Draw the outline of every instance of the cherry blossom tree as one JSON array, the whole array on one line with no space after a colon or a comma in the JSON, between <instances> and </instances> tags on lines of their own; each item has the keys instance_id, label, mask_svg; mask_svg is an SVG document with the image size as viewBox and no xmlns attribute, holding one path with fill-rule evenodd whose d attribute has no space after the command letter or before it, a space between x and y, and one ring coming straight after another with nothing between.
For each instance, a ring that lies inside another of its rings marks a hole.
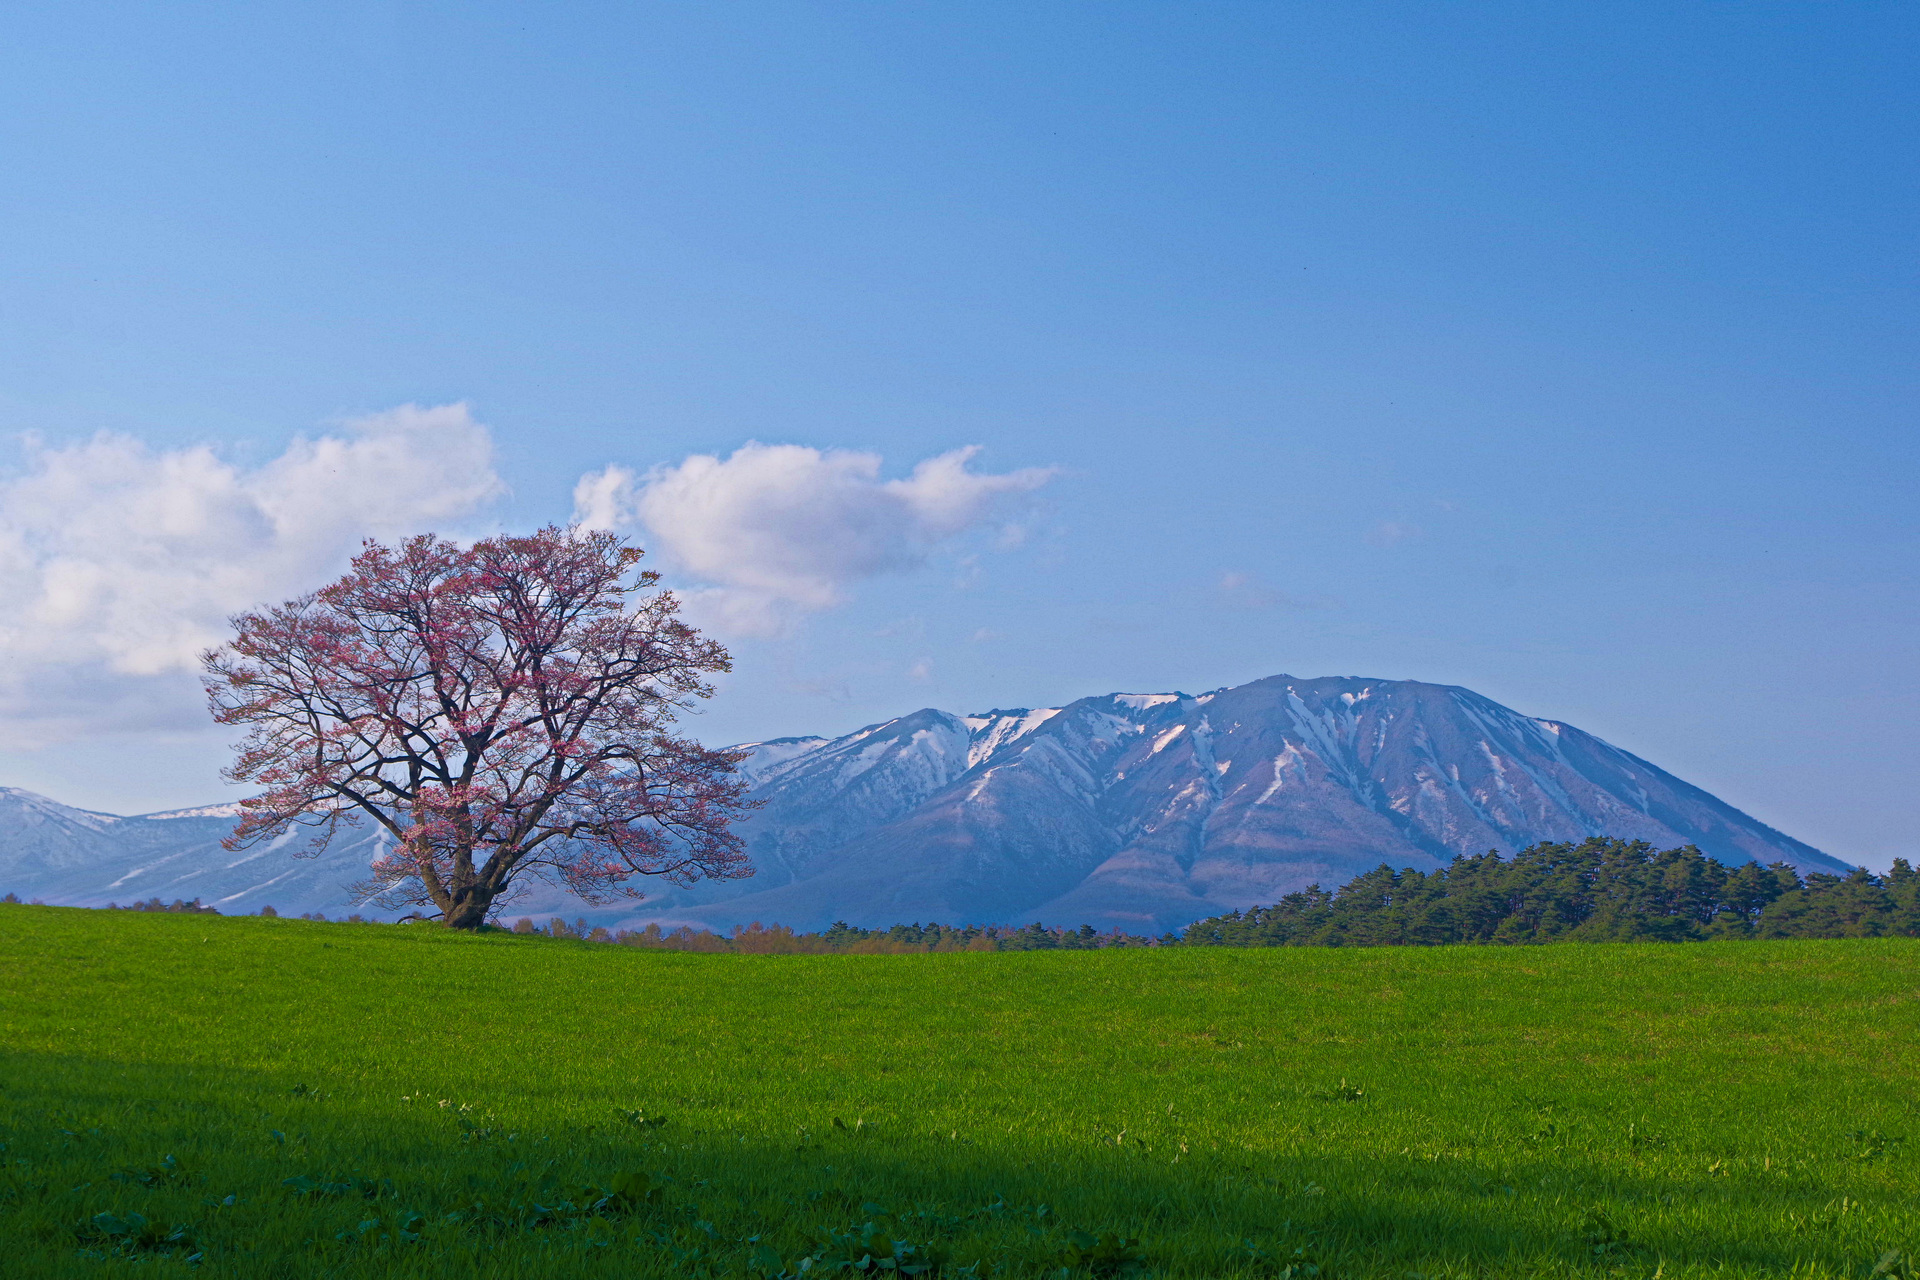
<instances>
[{"instance_id":1,"label":"cherry blossom tree","mask_svg":"<svg viewBox=\"0 0 1920 1280\"><path fill-rule=\"evenodd\" d=\"M730 822L745 806L737 759L670 732L677 714L713 692L704 677L731 669L727 652L676 618L677 600L637 565L642 553L612 534L550 527L530 536L489 538L467 547L427 534L392 547L369 541L343 578L310 595L233 619L235 639L202 655L207 693L216 721L248 730L227 777L259 785L227 845L235 850L306 827L314 833L303 852L314 855L342 824L372 821L392 839L360 891L391 906L415 905L452 928L478 929L524 874L540 875L595 903L642 896L629 882L656 875L676 883L752 874Z\"/></svg>"}]
</instances>

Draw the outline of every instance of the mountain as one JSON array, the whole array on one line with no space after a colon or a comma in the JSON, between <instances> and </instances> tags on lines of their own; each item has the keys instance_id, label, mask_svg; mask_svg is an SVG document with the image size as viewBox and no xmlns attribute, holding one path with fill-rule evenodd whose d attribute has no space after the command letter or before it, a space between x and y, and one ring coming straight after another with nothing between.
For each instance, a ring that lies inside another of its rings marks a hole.
<instances>
[{"instance_id":1,"label":"mountain","mask_svg":"<svg viewBox=\"0 0 1920 1280\"><path fill-rule=\"evenodd\" d=\"M998 710L965 718L930 708L832 740L794 739L745 746L761 809L740 826L759 871L755 878L663 894L636 918L723 926L755 920L813 927L837 918L869 926L907 920L1084 923L1153 932L1277 897L1315 882L1331 887L1383 862L1431 871L1461 854L1598 835L1647 840L1662 848L1693 843L1722 862L1786 861L1805 871L1845 871L1846 864L1777 831L1641 759L1566 724L1527 717L1465 689L1416 682L1279 676L1207 694L1105 695L1042 710Z\"/></svg>"},{"instance_id":2,"label":"mountain","mask_svg":"<svg viewBox=\"0 0 1920 1280\"><path fill-rule=\"evenodd\" d=\"M370 835L337 839L316 857L294 857L305 838L293 835L238 853L225 851L220 842L233 830L238 805L227 804L124 817L69 807L21 789L0 788L0 890L65 905L96 906L150 899L199 899L227 913L251 913L268 904L285 913L321 910L333 915L348 910L348 886L365 878L376 845Z\"/></svg>"},{"instance_id":3,"label":"mountain","mask_svg":"<svg viewBox=\"0 0 1920 1280\"><path fill-rule=\"evenodd\" d=\"M542 885L506 913L583 915L599 923L728 926L758 920L814 929L837 919L870 926L907 922L1083 924L1153 933L1319 883L1331 887L1383 862L1431 871L1458 855L1596 835L1643 839L1663 848L1691 843L1724 862L1785 861L1804 871L1844 872L1846 864L1777 831L1644 761L1564 723L1527 717L1462 688L1405 681L1277 676L1205 694L1104 695L1053 708L997 710L967 717L929 708L837 738L796 737L742 745L758 809L738 825L757 869L754 878L651 891L645 902L595 910ZM23 792L0 792L0 889L84 905L139 896L198 896L227 910L345 910L344 886L360 878L373 847L367 837L298 861L282 850L220 851L230 811L201 810L124 819L69 809Z\"/></svg>"}]
</instances>

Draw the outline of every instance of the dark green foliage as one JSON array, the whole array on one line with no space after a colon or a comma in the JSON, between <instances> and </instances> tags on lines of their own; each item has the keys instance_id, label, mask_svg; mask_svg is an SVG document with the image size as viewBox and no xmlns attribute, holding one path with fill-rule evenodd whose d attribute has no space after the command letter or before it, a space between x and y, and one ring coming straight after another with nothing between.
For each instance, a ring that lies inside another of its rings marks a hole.
<instances>
[{"instance_id":1,"label":"dark green foliage","mask_svg":"<svg viewBox=\"0 0 1920 1280\"><path fill-rule=\"evenodd\" d=\"M282 1184L293 1197L338 1199L342 1198L375 1199L384 1194L391 1195L393 1188L389 1180L372 1180L352 1175L336 1178L300 1175L283 1180Z\"/></svg>"},{"instance_id":2,"label":"dark green foliage","mask_svg":"<svg viewBox=\"0 0 1920 1280\"><path fill-rule=\"evenodd\" d=\"M177 1224L165 1229L136 1211L121 1215L103 1212L95 1215L77 1227L75 1236L82 1246L81 1257L111 1257L137 1260L153 1256L177 1253L184 1254L189 1265L197 1265L204 1255L194 1249L196 1230L189 1224Z\"/></svg>"},{"instance_id":3,"label":"dark green foliage","mask_svg":"<svg viewBox=\"0 0 1920 1280\"><path fill-rule=\"evenodd\" d=\"M175 1156L167 1154L157 1167L125 1169L110 1175L108 1180L149 1188L164 1186L191 1186L196 1179L193 1174L181 1168Z\"/></svg>"},{"instance_id":4,"label":"dark green foliage","mask_svg":"<svg viewBox=\"0 0 1920 1280\"><path fill-rule=\"evenodd\" d=\"M1911 1280L1920 1275L1920 1269L1916 1269L1916 1260L1910 1254L1904 1255L1899 1250L1890 1250L1881 1255L1869 1276L1869 1280Z\"/></svg>"},{"instance_id":5,"label":"dark green foliage","mask_svg":"<svg viewBox=\"0 0 1920 1280\"><path fill-rule=\"evenodd\" d=\"M1060 1257L1068 1272L1083 1271L1097 1277L1116 1277L1140 1275L1146 1271L1145 1258L1138 1239L1110 1233L1097 1236L1083 1231L1068 1232Z\"/></svg>"},{"instance_id":6,"label":"dark green foliage","mask_svg":"<svg viewBox=\"0 0 1920 1280\"><path fill-rule=\"evenodd\" d=\"M1698 941L1710 939L1920 936L1920 876L1902 859L1885 878L1858 869L1846 876L1815 873L1802 880L1788 864L1726 866L1691 847L1656 851L1648 842L1593 838L1579 844L1541 843L1505 861L1496 852L1455 858L1450 866L1431 873L1382 865L1330 893L1315 885L1269 905L1198 922L1185 932L1186 945L1297 946L1516 944L1562 941Z\"/></svg>"}]
</instances>

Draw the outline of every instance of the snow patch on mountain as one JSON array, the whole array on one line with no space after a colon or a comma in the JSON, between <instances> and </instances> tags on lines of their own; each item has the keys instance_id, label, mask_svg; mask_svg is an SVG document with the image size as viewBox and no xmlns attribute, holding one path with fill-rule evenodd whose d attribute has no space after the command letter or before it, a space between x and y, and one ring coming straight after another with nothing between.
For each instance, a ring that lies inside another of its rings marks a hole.
<instances>
[{"instance_id":1,"label":"snow patch on mountain","mask_svg":"<svg viewBox=\"0 0 1920 1280\"><path fill-rule=\"evenodd\" d=\"M967 755L967 766L972 767L987 759L1006 745L1030 733L1060 713L1060 708L1045 708L1031 711L1023 708L1003 711L997 710L962 718L970 733L970 744Z\"/></svg>"},{"instance_id":2,"label":"snow patch on mountain","mask_svg":"<svg viewBox=\"0 0 1920 1280\"><path fill-rule=\"evenodd\" d=\"M752 781L763 780L781 765L810 753L828 741L822 736L784 738L738 745L730 750L748 753L748 758L736 766L738 772Z\"/></svg>"},{"instance_id":3,"label":"snow patch on mountain","mask_svg":"<svg viewBox=\"0 0 1920 1280\"><path fill-rule=\"evenodd\" d=\"M1174 692L1165 694L1118 694L1112 699L1117 703L1137 711L1142 711L1180 701L1183 696Z\"/></svg>"},{"instance_id":4,"label":"snow patch on mountain","mask_svg":"<svg viewBox=\"0 0 1920 1280\"><path fill-rule=\"evenodd\" d=\"M154 821L193 818L237 818L242 813L241 806L236 802L167 811L140 815L141 819Z\"/></svg>"},{"instance_id":5,"label":"snow patch on mountain","mask_svg":"<svg viewBox=\"0 0 1920 1280\"><path fill-rule=\"evenodd\" d=\"M75 808L61 804L36 793L16 788L0 788L0 794L12 809L15 820L78 825L94 831L103 831L109 827L124 820L118 816Z\"/></svg>"}]
</instances>

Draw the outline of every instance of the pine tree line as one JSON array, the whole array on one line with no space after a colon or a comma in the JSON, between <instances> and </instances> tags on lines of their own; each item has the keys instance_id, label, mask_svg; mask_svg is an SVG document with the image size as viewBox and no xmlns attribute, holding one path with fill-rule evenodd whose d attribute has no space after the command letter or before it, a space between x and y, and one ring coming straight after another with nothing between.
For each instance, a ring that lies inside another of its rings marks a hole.
<instances>
[{"instance_id":1,"label":"pine tree line","mask_svg":"<svg viewBox=\"0 0 1920 1280\"><path fill-rule=\"evenodd\" d=\"M1201 921L1184 931L1184 945L1267 946L1416 945L1574 941L1691 941L1722 938L1814 938L1920 936L1920 875L1902 858L1884 878L1858 868L1846 875L1815 873L1802 877L1787 863L1724 865L1691 846L1657 851L1648 842L1593 838L1580 843L1539 843L1506 860L1495 853L1456 857L1449 866L1429 873L1383 865L1330 892L1315 884L1276 903Z\"/></svg>"}]
</instances>

